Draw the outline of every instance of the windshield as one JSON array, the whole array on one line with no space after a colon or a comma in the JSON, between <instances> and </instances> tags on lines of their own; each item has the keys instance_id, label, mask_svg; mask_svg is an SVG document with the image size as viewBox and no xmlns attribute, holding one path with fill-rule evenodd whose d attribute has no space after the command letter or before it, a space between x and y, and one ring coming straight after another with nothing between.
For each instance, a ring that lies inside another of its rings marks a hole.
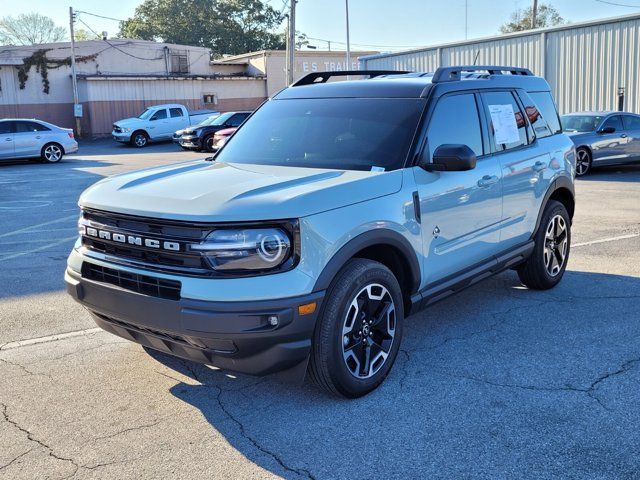
<instances>
[{"instance_id":1,"label":"windshield","mask_svg":"<svg viewBox=\"0 0 640 480\"><path fill-rule=\"evenodd\" d=\"M602 119L602 116L588 115L566 115L561 117L561 121L564 132L593 132Z\"/></svg>"},{"instance_id":2,"label":"windshield","mask_svg":"<svg viewBox=\"0 0 640 480\"><path fill-rule=\"evenodd\" d=\"M148 108L144 110L137 118L145 120L149 118L152 114L154 111L154 109L150 108Z\"/></svg>"},{"instance_id":3,"label":"windshield","mask_svg":"<svg viewBox=\"0 0 640 480\"><path fill-rule=\"evenodd\" d=\"M217 154L216 161L231 163L273 165L352 170L391 170L402 168L424 107L424 99L332 98L298 99L269 101L262 107L234 134L233 139Z\"/></svg>"},{"instance_id":4,"label":"windshield","mask_svg":"<svg viewBox=\"0 0 640 480\"><path fill-rule=\"evenodd\" d=\"M196 125L200 126L204 126L211 125L215 120L219 118L220 114L216 114L206 118Z\"/></svg>"},{"instance_id":5,"label":"windshield","mask_svg":"<svg viewBox=\"0 0 640 480\"><path fill-rule=\"evenodd\" d=\"M219 125L224 125L227 120L234 114L232 113L223 113L213 119L210 125L221 126Z\"/></svg>"}]
</instances>

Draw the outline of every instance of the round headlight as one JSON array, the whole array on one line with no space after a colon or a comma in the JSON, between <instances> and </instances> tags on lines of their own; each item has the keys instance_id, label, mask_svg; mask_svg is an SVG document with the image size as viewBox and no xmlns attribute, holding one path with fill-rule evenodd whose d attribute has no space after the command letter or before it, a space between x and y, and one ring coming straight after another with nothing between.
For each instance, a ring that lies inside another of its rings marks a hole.
<instances>
[{"instance_id":1,"label":"round headlight","mask_svg":"<svg viewBox=\"0 0 640 480\"><path fill-rule=\"evenodd\" d=\"M203 243L191 245L191 250L198 251L204 255L213 269L219 271L251 271L275 269L291 258L292 250L290 237L285 231L279 228L257 228L253 229L224 229L216 230L209 234Z\"/></svg>"}]
</instances>

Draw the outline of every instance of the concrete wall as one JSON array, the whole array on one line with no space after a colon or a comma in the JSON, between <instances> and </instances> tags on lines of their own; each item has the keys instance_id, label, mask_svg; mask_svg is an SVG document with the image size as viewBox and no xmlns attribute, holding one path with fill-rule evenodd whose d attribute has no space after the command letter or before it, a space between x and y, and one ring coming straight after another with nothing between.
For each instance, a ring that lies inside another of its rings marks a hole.
<instances>
[{"instance_id":1,"label":"concrete wall","mask_svg":"<svg viewBox=\"0 0 640 480\"><path fill-rule=\"evenodd\" d=\"M572 24L556 27L463 42L445 44L399 53L376 55L361 60L363 68L423 71L433 71L440 66L480 64L493 64L525 67L546 78L551 87L561 113L588 110L617 110L618 100L618 87L625 87L625 110L640 114L640 15L636 14L610 19Z\"/></svg>"}]
</instances>

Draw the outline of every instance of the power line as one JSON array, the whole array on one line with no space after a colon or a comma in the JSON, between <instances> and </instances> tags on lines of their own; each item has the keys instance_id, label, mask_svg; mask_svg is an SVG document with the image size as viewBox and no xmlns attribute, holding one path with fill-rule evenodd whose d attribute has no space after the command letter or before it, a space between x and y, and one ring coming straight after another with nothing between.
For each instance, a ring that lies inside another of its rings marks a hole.
<instances>
[{"instance_id":1,"label":"power line","mask_svg":"<svg viewBox=\"0 0 640 480\"><path fill-rule=\"evenodd\" d=\"M420 48L425 45L383 45L371 44L357 43L351 42L351 45L359 46L364 47L389 48ZM305 37L311 40L335 43L337 44L346 45L346 42L325 39L312 37Z\"/></svg>"},{"instance_id":2,"label":"power line","mask_svg":"<svg viewBox=\"0 0 640 480\"><path fill-rule=\"evenodd\" d=\"M104 19L116 21L120 22L124 22L125 20L96 14L89 12L77 10L75 12L79 14L80 13Z\"/></svg>"},{"instance_id":3,"label":"power line","mask_svg":"<svg viewBox=\"0 0 640 480\"><path fill-rule=\"evenodd\" d=\"M603 0L594 0L600 3L616 6L634 8L640 8L640 5L635 5L623 4L609 1Z\"/></svg>"},{"instance_id":4,"label":"power line","mask_svg":"<svg viewBox=\"0 0 640 480\"><path fill-rule=\"evenodd\" d=\"M121 49L117 46L105 39L102 39L105 42L113 48L122 53L133 58L140 60L153 61L161 59L161 57L148 58L146 57L140 57L125 51ZM86 27L94 34L101 39L102 35L99 34L86 23L82 19L78 18L78 21Z\"/></svg>"}]
</instances>

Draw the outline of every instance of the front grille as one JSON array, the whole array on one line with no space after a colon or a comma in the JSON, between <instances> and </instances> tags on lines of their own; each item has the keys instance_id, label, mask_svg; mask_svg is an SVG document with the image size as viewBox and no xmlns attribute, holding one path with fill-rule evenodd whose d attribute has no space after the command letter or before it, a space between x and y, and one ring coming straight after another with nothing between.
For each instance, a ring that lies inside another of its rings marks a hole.
<instances>
[{"instance_id":1,"label":"front grille","mask_svg":"<svg viewBox=\"0 0 640 480\"><path fill-rule=\"evenodd\" d=\"M83 246L89 250L103 254L132 265L155 270L192 275L210 275L212 272L205 258L198 252L188 250L187 244L202 242L212 228L179 222L164 221L84 209L83 214L83 222L88 226L128 235L139 236L146 238L153 238L161 243L167 241L181 245L178 252L160 248L152 248L142 245L119 242L93 236L83 235L82 240Z\"/></svg>"},{"instance_id":2,"label":"front grille","mask_svg":"<svg viewBox=\"0 0 640 480\"><path fill-rule=\"evenodd\" d=\"M122 133L122 131L121 127L118 126L114 124L113 127L113 131L117 133Z\"/></svg>"},{"instance_id":3,"label":"front grille","mask_svg":"<svg viewBox=\"0 0 640 480\"><path fill-rule=\"evenodd\" d=\"M181 283L177 281L162 279L149 276L126 272L85 262L82 264L82 276L88 279L117 286L124 289L146 295L175 301L180 299Z\"/></svg>"}]
</instances>

